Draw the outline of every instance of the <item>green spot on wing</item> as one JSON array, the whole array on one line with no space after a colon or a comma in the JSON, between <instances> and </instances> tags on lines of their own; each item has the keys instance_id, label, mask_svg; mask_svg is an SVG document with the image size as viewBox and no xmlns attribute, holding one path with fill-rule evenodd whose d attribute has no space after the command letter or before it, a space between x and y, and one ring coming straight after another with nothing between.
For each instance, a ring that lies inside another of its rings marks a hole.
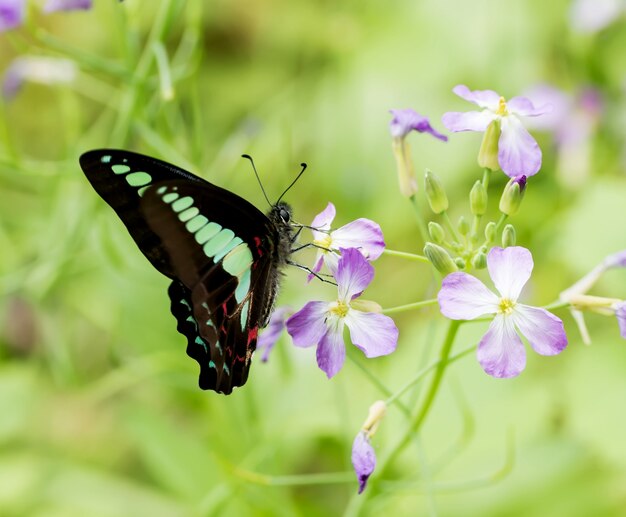
<instances>
[{"instance_id":1,"label":"green spot on wing","mask_svg":"<svg viewBox=\"0 0 626 517\"><path fill-rule=\"evenodd\" d=\"M205 216L201 215L197 215L187 222L186 228L189 232L194 233L204 226L209 222Z\"/></svg>"},{"instance_id":2,"label":"green spot on wing","mask_svg":"<svg viewBox=\"0 0 626 517\"><path fill-rule=\"evenodd\" d=\"M218 234L213 237L207 242L203 245L203 251L207 257L212 258L224 248L234 237L234 231L227 229L222 229Z\"/></svg>"},{"instance_id":3,"label":"green spot on wing","mask_svg":"<svg viewBox=\"0 0 626 517\"><path fill-rule=\"evenodd\" d=\"M191 219L199 214L199 209L196 207L191 207L187 209L178 214L179 219L181 222L185 222Z\"/></svg>"},{"instance_id":4,"label":"green spot on wing","mask_svg":"<svg viewBox=\"0 0 626 517\"><path fill-rule=\"evenodd\" d=\"M163 201L166 203L170 203L178 199L179 198L179 194L172 192L169 193L164 195L163 197Z\"/></svg>"},{"instance_id":5,"label":"green spot on wing","mask_svg":"<svg viewBox=\"0 0 626 517\"><path fill-rule=\"evenodd\" d=\"M241 302L247 295L250 287L251 273L251 269L249 268L242 274L234 294L236 299L237 303L241 303Z\"/></svg>"},{"instance_id":6,"label":"green spot on wing","mask_svg":"<svg viewBox=\"0 0 626 517\"><path fill-rule=\"evenodd\" d=\"M139 187L147 185L152 181L152 177L148 173L144 172L134 172L127 175L125 179L130 186Z\"/></svg>"},{"instance_id":7,"label":"green spot on wing","mask_svg":"<svg viewBox=\"0 0 626 517\"><path fill-rule=\"evenodd\" d=\"M127 165L116 164L111 167L112 171L116 174L124 174L130 171L130 167L126 166Z\"/></svg>"},{"instance_id":8,"label":"green spot on wing","mask_svg":"<svg viewBox=\"0 0 626 517\"><path fill-rule=\"evenodd\" d=\"M239 237L235 237L229 244L222 249L220 253L219 253L213 258L214 262L218 262L232 250L237 247L241 245L243 242Z\"/></svg>"},{"instance_id":9,"label":"green spot on wing","mask_svg":"<svg viewBox=\"0 0 626 517\"><path fill-rule=\"evenodd\" d=\"M195 235L195 239L197 243L201 245L205 243L215 235L222 229L221 225L213 222L209 222L208 224L198 231Z\"/></svg>"},{"instance_id":10,"label":"green spot on wing","mask_svg":"<svg viewBox=\"0 0 626 517\"><path fill-rule=\"evenodd\" d=\"M108 163L110 162L112 157L110 155L106 155L101 157L101 163Z\"/></svg>"},{"instance_id":11,"label":"green spot on wing","mask_svg":"<svg viewBox=\"0 0 626 517\"><path fill-rule=\"evenodd\" d=\"M214 369L217 370L215 363L211 360L209 362L209 367Z\"/></svg>"},{"instance_id":12,"label":"green spot on wing","mask_svg":"<svg viewBox=\"0 0 626 517\"><path fill-rule=\"evenodd\" d=\"M241 328L245 330L248 316L249 306L249 301L250 300L246 301L242 308L240 318Z\"/></svg>"},{"instance_id":13,"label":"green spot on wing","mask_svg":"<svg viewBox=\"0 0 626 517\"><path fill-rule=\"evenodd\" d=\"M138 191L138 195L141 197L150 186L151 185L147 185L143 187L141 187Z\"/></svg>"},{"instance_id":14,"label":"green spot on wing","mask_svg":"<svg viewBox=\"0 0 626 517\"><path fill-rule=\"evenodd\" d=\"M253 259L251 252L246 243L241 243L230 251L228 253L224 258L222 262L222 267L230 274L238 277L251 266Z\"/></svg>"},{"instance_id":15,"label":"green spot on wing","mask_svg":"<svg viewBox=\"0 0 626 517\"><path fill-rule=\"evenodd\" d=\"M161 195L165 193L167 191L167 187L166 186L162 186L157 189L157 194Z\"/></svg>"},{"instance_id":16,"label":"green spot on wing","mask_svg":"<svg viewBox=\"0 0 626 517\"><path fill-rule=\"evenodd\" d=\"M172 209L176 212L180 212L192 206L193 204L193 200L194 199L189 196L185 196L177 200L173 203L172 204Z\"/></svg>"},{"instance_id":17,"label":"green spot on wing","mask_svg":"<svg viewBox=\"0 0 626 517\"><path fill-rule=\"evenodd\" d=\"M195 343L199 345L203 346L203 347L207 352L207 348L206 345L204 341L201 337L197 336L195 339Z\"/></svg>"}]
</instances>

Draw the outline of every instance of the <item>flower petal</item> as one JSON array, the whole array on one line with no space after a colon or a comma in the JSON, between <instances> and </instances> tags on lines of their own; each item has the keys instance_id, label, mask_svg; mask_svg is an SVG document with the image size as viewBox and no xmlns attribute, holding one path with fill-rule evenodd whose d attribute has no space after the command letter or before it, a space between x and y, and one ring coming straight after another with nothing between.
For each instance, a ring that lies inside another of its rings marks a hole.
<instances>
[{"instance_id":1,"label":"flower petal","mask_svg":"<svg viewBox=\"0 0 626 517\"><path fill-rule=\"evenodd\" d=\"M270 353L284 329L287 318L294 312L290 307L284 306L276 309L273 313L267 326L260 334L257 341L257 351L262 351L261 362L267 362Z\"/></svg>"},{"instance_id":2,"label":"flower petal","mask_svg":"<svg viewBox=\"0 0 626 517\"><path fill-rule=\"evenodd\" d=\"M484 314L497 312L498 308L498 297L485 286L481 281L469 274L462 272L455 272L446 276L442 283L442 287L438 294L438 300L442 314L449 318L457 320L470 320L478 317Z\"/></svg>"},{"instance_id":3,"label":"flower petal","mask_svg":"<svg viewBox=\"0 0 626 517\"><path fill-rule=\"evenodd\" d=\"M338 373L344 364L346 354L343 336L344 323L343 319L338 319L335 323L328 327L326 332L319 343L316 352L317 362L320 369L324 371L329 379Z\"/></svg>"},{"instance_id":4,"label":"flower petal","mask_svg":"<svg viewBox=\"0 0 626 517\"><path fill-rule=\"evenodd\" d=\"M307 303L302 309L294 314L286 320L286 327L293 340L295 346L302 347L309 347L318 344L326 332L325 318L328 307L327 302L315 301Z\"/></svg>"},{"instance_id":5,"label":"flower petal","mask_svg":"<svg viewBox=\"0 0 626 517\"><path fill-rule=\"evenodd\" d=\"M359 251L353 248L345 249L342 248L335 276L338 285L339 299L346 302L358 297L362 293L372 280L374 276L374 269L367 261Z\"/></svg>"},{"instance_id":6,"label":"flower petal","mask_svg":"<svg viewBox=\"0 0 626 517\"><path fill-rule=\"evenodd\" d=\"M44 13L50 13L58 11L85 10L91 9L92 5L92 0L48 0L43 9Z\"/></svg>"},{"instance_id":7,"label":"flower petal","mask_svg":"<svg viewBox=\"0 0 626 517\"><path fill-rule=\"evenodd\" d=\"M508 378L517 376L524 370L526 363L526 355L524 347L516 332L511 318L498 314L491 323L489 329L478 344L477 358L484 371L491 376L499 378Z\"/></svg>"},{"instance_id":8,"label":"flower petal","mask_svg":"<svg viewBox=\"0 0 626 517\"><path fill-rule=\"evenodd\" d=\"M72 61L67 59L36 56L20 56L12 61L5 74L3 86L3 96L8 99L12 98L19 90L25 81L29 81L44 84L55 84L70 83L76 78L77 72L77 65Z\"/></svg>"},{"instance_id":9,"label":"flower petal","mask_svg":"<svg viewBox=\"0 0 626 517\"><path fill-rule=\"evenodd\" d=\"M542 153L536 141L524 127L521 121L514 115L509 115L501 118L501 132L498 147L498 160L502 169L509 177L513 177L521 175L531 176L536 174L540 169L542 161Z\"/></svg>"},{"instance_id":10,"label":"flower petal","mask_svg":"<svg viewBox=\"0 0 626 517\"><path fill-rule=\"evenodd\" d=\"M583 32L593 32L601 30L617 18L623 9L623 4L621 0L575 0L571 8L571 22L574 29Z\"/></svg>"},{"instance_id":11,"label":"flower petal","mask_svg":"<svg viewBox=\"0 0 626 517\"><path fill-rule=\"evenodd\" d=\"M513 312L512 317L515 324L528 341L534 350L541 355L555 355L564 350L567 345L567 338L562 321L556 316L544 309L529 306L521 304L517 304Z\"/></svg>"},{"instance_id":12,"label":"flower petal","mask_svg":"<svg viewBox=\"0 0 626 517\"><path fill-rule=\"evenodd\" d=\"M0 32L3 32L19 26L23 24L25 13L25 8L26 0L0 0Z\"/></svg>"},{"instance_id":13,"label":"flower petal","mask_svg":"<svg viewBox=\"0 0 626 517\"><path fill-rule=\"evenodd\" d=\"M538 116L552 112L553 108L550 104L544 104L539 107L535 107L533 103L529 98L521 96L517 96L507 101L507 109L511 112L521 116L532 117Z\"/></svg>"},{"instance_id":14,"label":"flower petal","mask_svg":"<svg viewBox=\"0 0 626 517\"><path fill-rule=\"evenodd\" d=\"M490 250L487 257L487 265L490 276L495 286L503 298L515 301L518 299L522 289L529 279L534 265L531 253L525 248L517 246L503 248L495 247Z\"/></svg>"},{"instance_id":15,"label":"flower petal","mask_svg":"<svg viewBox=\"0 0 626 517\"><path fill-rule=\"evenodd\" d=\"M619 267L626 268L626 250L622 250L622 251L612 254L606 257L604 261L606 268L612 268Z\"/></svg>"},{"instance_id":16,"label":"flower petal","mask_svg":"<svg viewBox=\"0 0 626 517\"><path fill-rule=\"evenodd\" d=\"M337 249L342 248L355 248L359 250L364 257L371 261L377 259L382 253L385 247L385 244L381 228L377 223L368 219L360 218L345 225L331 233L333 248Z\"/></svg>"},{"instance_id":17,"label":"flower petal","mask_svg":"<svg viewBox=\"0 0 626 517\"><path fill-rule=\"evenodd\" d=\"M316 215L311 224L311 227L327 231L331 229L331 224L334 219L336 215L336 211L335 207L333 203L329 202L327 206L323 211ZM327 236L327 233L314 230L312 230L314 240L315 239L322 239Z\"/></svg>"},{"instance_id":18,"label":"flower petal","mask_svg":"<svg viewBox=\"0 0 626 517\"><path fill-rule=\"evenodd\" d=\"M395 138L404 138L412 129L421 133L426 132L443 141L447 141L448 137L433 129L428 118L421 115L411 109L397 110L393 109L389 111L394 116L389 125L391 134Z\"/></svg>"},{"instance_id":19,"label":"flower petal","mask_svg":"<svg viewBox=\"0 0 626 517\"><path fill-rule=\"evenodd\" d=\"M482 111L458 112L448 112L443 115L442 122L447 129L454 132L467 131L476 131L480 132L485 131L488 125L497 117L493 112L486 110Z\"/></svg>"},{"instance_id":20,"label":"flower petal","mask_svg":"<svg viewBox=\"0 0 626 517\"><path fill-rule=\"evenodd\" d=\"M616 316L617 318L621 336L626 339L626 302L623 302L616 307Z\"/></svg>"},{"instance_id":21,"label":"flower petal","mask_svg":"<svg viewBox=\"0 0 626 517\"><path fill-rule=\"evenodd\" d=\"M351 308L345 318L345 322L349 329L352 343L364 353L366 357L371 358L390 354L395 351L398 339L398 330L393 320L389 317L382 314L371 312L362 312Z\"/></svg>"},{"instance_id":22,"label":"flower petal","mask_svg":"<svg viewBox=\"0 0 626 517\"><path fill-rule=\"evenodd\" d=\"M368 436L364 431L360 431L355 438L352 449L352 463L358 480L359 486L358 494L362 493L366 486L368 480L375 468L376 464L376 458L374 450L370 443Z\"/></svg>"},{"instance_id":23,"label":"flower petal","mask_svg":"<svg viewBox=\"0 0 626 517\"><path fill-rule=\"evenodd\" d=\"M318 273L321 269L324 263L324 253L320 250L319 249L316 257L316 261L312 269L311 270L312 272L307 275L307 283L308 283L316 276L312 273Z\"/></svg>"},{"instance_id":24,"label":"flower petal","mask_svg":"<svg viewBox=\"0 0 626 517\"><path fill-rule=\"evenodd\" d=\"M477 90L471 91L466 85L458 85L453 88L453 92L460 97L481 107L494 111L498 109L500 97L498 93L492 90Z\"/></svg>"}]
</instances>

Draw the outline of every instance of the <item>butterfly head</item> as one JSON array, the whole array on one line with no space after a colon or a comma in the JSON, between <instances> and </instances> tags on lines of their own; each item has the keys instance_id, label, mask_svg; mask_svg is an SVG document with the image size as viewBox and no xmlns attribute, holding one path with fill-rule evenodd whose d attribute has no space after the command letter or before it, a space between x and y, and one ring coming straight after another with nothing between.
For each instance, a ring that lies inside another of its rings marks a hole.
<instances>
[{"instance_id":1,"label":"butterfly head","mask_svg":"<svg viewBox=\"0 0 626 517\"><path fill-rule=\"evenodd\" d=\"M273 224L277 231L279 236L279 248L278 255L286 260L288 258L294 238L294 226L292 220L292 210L289 204L282 201L280 201L272 206L268 214L268 217Z\"/></svg>"}]
</instances>

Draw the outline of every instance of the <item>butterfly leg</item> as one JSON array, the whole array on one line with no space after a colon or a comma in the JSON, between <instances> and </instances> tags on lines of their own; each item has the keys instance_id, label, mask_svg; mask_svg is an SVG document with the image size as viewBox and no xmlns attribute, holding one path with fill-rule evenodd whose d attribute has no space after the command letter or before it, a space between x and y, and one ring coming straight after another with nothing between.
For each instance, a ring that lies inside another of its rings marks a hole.
<instances>
[{"instance_id":1,"label":"butterfly leg","mask_svg":"<svg viewBox=\"0 0 626 517\"><path fill-rule=\"evenodd\" d=\"M337 285L334 281L328 280L324 278L318 273L313 271L313 270L306 266L297 263L290 260L289 261L288 259L287 264L291 265L308 272L310 274L314 276L321 281L325 283L328 283L337 286Z\"/></svg>"}]
</instances>

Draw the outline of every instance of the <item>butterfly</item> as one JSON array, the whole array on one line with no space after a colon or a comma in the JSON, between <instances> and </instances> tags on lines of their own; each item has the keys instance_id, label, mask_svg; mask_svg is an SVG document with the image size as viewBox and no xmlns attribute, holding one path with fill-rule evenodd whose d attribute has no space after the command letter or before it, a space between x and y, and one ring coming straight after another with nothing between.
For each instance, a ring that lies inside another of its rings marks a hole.
<instances>
[{"instance_id":1,"label":"butterfly","mask_svg":"<svg viewBox=\"0 0 626 517\"><path fill-rule=\"evenodd\" d=\"M177 330L187 338L187 354L200 364L199 387L225 394L246 383L259 329L267 325L278 290L281 268L290 261L290 254L297 235L291 220L291 207L279 199L266 215L246 200L231 192L210 183L176 166L154 158L123 150L102 149L85 152L80 158L80 165L94 189L117 213L141 251L158 271L172 280L168 292L171 302L171 311L177 321Z\"/></svg>"}]
</instances>

